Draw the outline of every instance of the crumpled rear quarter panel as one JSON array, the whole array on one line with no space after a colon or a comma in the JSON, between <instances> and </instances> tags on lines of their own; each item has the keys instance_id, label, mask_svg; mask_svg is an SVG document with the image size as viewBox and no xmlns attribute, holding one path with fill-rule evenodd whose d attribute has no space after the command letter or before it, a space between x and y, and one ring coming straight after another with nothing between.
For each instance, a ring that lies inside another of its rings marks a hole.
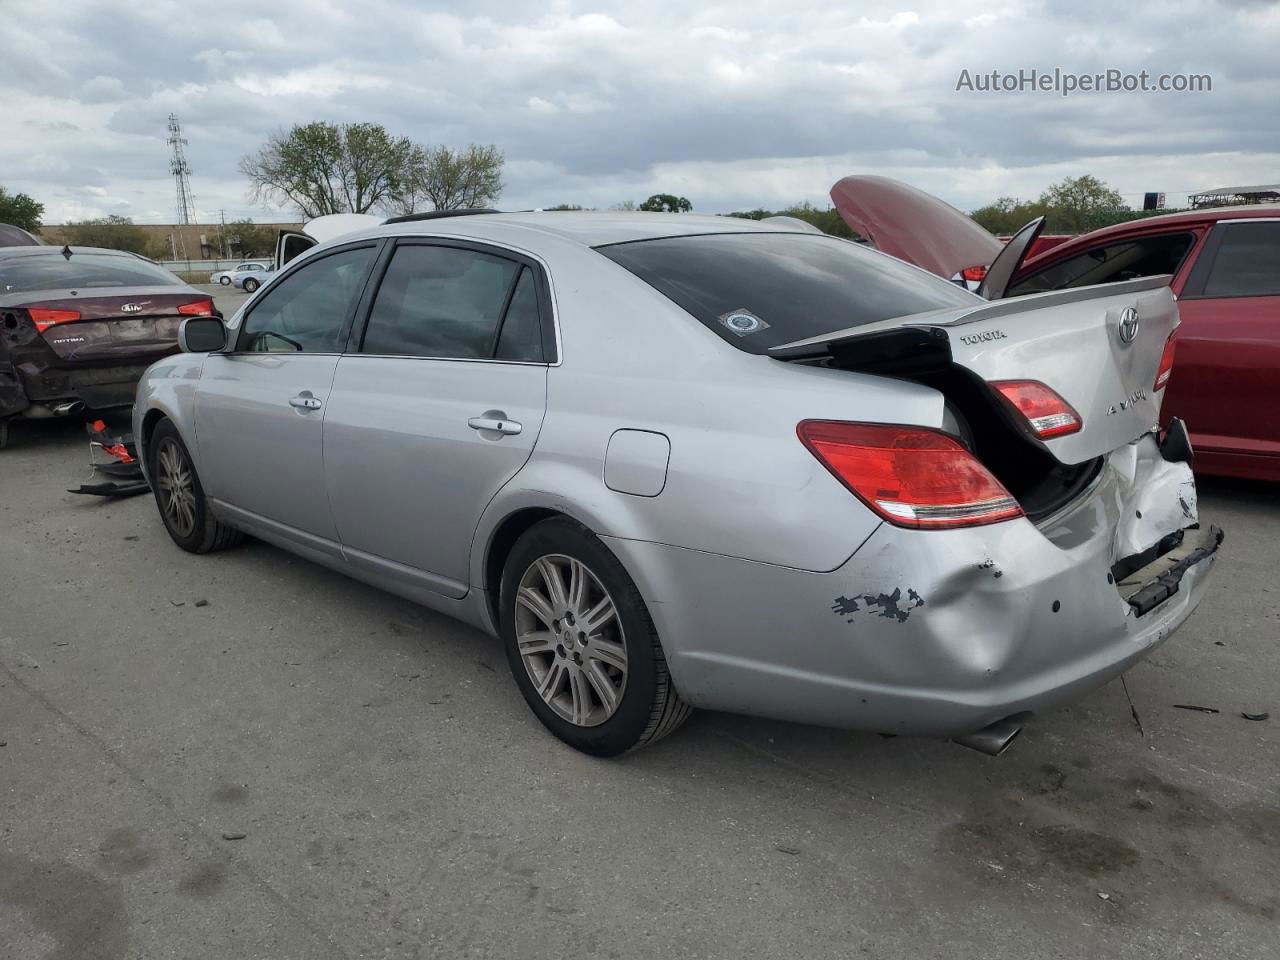
<instances>
[{"instance_id":1,"label":"crumpled rear quarter panel","mask_svg":"<svg viewBox=\"0 0 1280 960\"><path fill-rule=\"evenodd\" d=\"M663 639L677 687L695 705L806 722L896 732L955 736L1017 712L1043 710L1077 696L1117 675L1168 637L1197 606L1213 557L1189 570L1178 593L1144 617L1136 618L1108 578L1130 503L1158 491L1176 503L1189 472L1184 464L1167 464L1159 455L1134 457L1126 450L1105 466L1096 486L1064 517L1038 528L1026 519L960 530L916 531L881 525L845 565L830 573L813 573L659 545L610 540L638 581ZM1191 524L1179 511L1174 530ZM1147 469L1130 471L1138 459Z\"/></svg>"}]
</instances>

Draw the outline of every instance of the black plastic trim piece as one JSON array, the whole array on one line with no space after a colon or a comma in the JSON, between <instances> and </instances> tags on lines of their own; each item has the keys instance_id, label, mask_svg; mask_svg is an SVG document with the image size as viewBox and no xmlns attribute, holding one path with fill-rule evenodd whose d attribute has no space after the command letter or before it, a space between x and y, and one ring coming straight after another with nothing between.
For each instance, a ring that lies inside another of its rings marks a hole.
<instances>
[{"instance_id":1,"label":"black plastic trim piece","mask_svg":"<svg viewBox=\"0 0 1280 960\"><path fill-rule=\"evenodd\" d=\"M1206 532L1207 543L1194 549L1126 598L1137 616L1143 616L1178 592L1182 578L1189 569L1216 553L1224 538L1223 530L1211 525Z\"/></svg>"},{"instance_id":2,"label":"black plastic trim piece","mask_svg":"<svg viewBox=\"0 0 1280 960\"><path fill-rule=\"evenodd\" d=\"M499 213L503 212L492 208L463 208L452 210L439 210L402 215L386 219L383 225L411 222L417 222L456 217Z\"/></svg>"}]
</instances>

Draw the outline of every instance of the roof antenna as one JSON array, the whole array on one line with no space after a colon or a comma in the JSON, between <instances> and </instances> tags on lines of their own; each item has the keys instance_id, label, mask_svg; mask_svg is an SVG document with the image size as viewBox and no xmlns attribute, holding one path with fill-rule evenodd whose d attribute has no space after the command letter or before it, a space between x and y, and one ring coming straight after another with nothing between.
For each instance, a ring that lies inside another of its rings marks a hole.
<instances>
[{"instance_id":1,"label":"roof antenna","mask_svg":"<svg viewBox=\"0 0 1280 960\"><path fill-rule=\"evenodd\" d=\"M65 244L61 252L65 259L69 261L72 255L72 252L69 245Z\"/></svg>"}]
</instances>

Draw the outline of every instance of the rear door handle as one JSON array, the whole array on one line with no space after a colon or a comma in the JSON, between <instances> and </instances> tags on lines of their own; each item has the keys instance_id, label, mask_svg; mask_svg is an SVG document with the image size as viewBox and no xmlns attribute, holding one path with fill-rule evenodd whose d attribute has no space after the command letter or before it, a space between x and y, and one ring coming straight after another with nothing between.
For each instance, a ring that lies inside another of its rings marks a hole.
<instances>
[{"instance_id":1,"label":"rear door handle","mask_svg":"<svg viewBox=\"0 0 1280 960\"><path fill-rule=\"evenodd\" d=\"M485 416L469 418L468 426L478 431L492 431L504 435L519 435L522 431L522 424L512 420L502 418L492 415L496 412L490 411Z\"/></svg>"},{"instance_id":2,"label":"rear door handle","mask_svg":"<svg viewBox=\"0 0 1280 960\"><path fill-rule=\"evenodd\" d=\"M316 410L321 408L322 404L321 400L311 395L309 391L304 391L289 400L290 405L296 408L308 410Z\"/></svg>"}]
</instances>

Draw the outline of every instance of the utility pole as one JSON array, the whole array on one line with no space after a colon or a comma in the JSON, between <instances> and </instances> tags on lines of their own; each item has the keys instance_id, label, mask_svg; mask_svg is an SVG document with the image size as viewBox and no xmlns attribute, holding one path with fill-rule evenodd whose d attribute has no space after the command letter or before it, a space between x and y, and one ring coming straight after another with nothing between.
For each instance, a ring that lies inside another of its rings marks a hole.
<instances>
[{"instance_id":1,"label":"utility pole","mask_svg":"<svg viewBox=\"0 0 1280 960\"><path fill-rule=\"evenodd\" d=\"M225 209L220 210L221 233L223 244L223 254L225 258L230 259L232 255L230 251L230 244L226 228Z\"/></svg>"},{"instance_id":2,"label":"utility pole","mask_svg":"<svg viewBox=\"0 0 1280 960\"><path fill-rule=\"evenodd\" d=\"M178 233L184 257L186 256L185 239L181 230L181 226L196 223L195 206L190 184L191 169L185 157L183 148L188 142L182 135L181 126L175 113L168 116L168 129L169 135L166 142L171 147L170 168L175 181Z\"/></svg>"}]
</instances>

